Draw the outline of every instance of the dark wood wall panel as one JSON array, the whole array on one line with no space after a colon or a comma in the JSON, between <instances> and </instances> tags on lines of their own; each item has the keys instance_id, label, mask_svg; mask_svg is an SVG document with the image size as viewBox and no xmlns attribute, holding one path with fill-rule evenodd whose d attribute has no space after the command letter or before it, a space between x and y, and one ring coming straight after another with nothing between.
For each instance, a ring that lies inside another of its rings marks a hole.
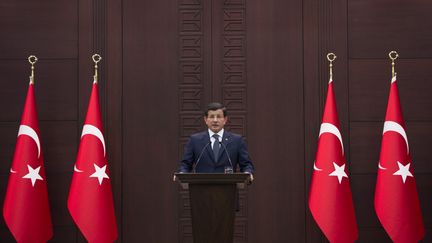
<instances>
[{"instance_id":1,"label":"dark wood wall panel","mask_svg":"<svg viewBox=\"0 0 432 243\"><path fill-rule=\"evenodd\" d=\"M0 43L0 59L9 58L21 58L26 57L31 54L37 54L41 58L77 58L78 22L78 1L61 0L57 1L52 0L48 1L38 1L26 0L22 1L4 0L0 4L0 28L3 34Z\"/></svg>"},{"instance_id":2,"label":"dark wood wall panel","mask_svg":"<svg viewBox=\"0 0 432 243\"><path fill-rule=\"evenodd\" d=\"M76 61L70 60L45 60L41 59L36 65L35 78L35 88L37 104L42 107L38 109L38 115L40 120L75 120L78 112L76 104L73 100L77 98L77 66ZM30 65L26 59L29 54L23 56L18 60L0 60L0 71L2 74L2 81L0 84L0 108L3 112L0 115L0 120L5 121L16 121L21 119L22 109L24 105L25 97L28 87L30 72Z\"/></svg>"},{"instance_id":3,"label":"dark wood wall panel","mask_svg":"<svg viewBox=\"0 0 432 243\"><path fill-rule=\"evenodd\" d=\"M0 235L3 243L4 242L8 242L13 243L11 242L16 242L13 237L12 235L6 226L4 220L2 220L4 219L0 220ZM1 185L5 185L3 186L2 186L2 190L0 192L3 194L1 195L5 195L6 191L6 186L8 179L6 176L0 176L0 183L2 183Z\"/></svg>"},{"instance_id":4,"label":"dark wood wall panel","mask_svg":"<svg viewBox=\"0 0 432 243\"><path fill-rule=\"evenodd\" d=\"M425 223L426 234L424 240L424 242L432 242L432 206L431 208L432 202L432 196L430 192L432 187L432 182L430 173L416 173L416 180L418 192L419 193L420 203L423 215L424 225ZM417 172L420 170L416 170Z\"/></svg>"},{"instance_id":5,"label":"dark wood wall panel","mask_svg":"<svg viewBox=\"0 0 432 243\"><path fill-rule=\"evenodd\" d=\"M376 178L376 174L356 174L352 173L351 178L351 186L353 194L353 198L355 202L356 217L359 229L360 230L373 228L373 227L377 228L381 225L375 213L374 206L374 200L364 200L364 198L373 199L374 197ZM359 238L362 242L362 235L360 231L360 237ZM382 237L388 239L388 237Z\"/></svg>"},{"instance_id":6,"label":"dark wood wall panel","mask_svg":"<svg viewBox=\"0 0 432 243\"><path fill-rule=\"evenodd\" d=\"M383 126L384 122L350 122L350 135L351 139L349 145L351 147L350 162L350 172L354 174L377 173L377 169L379 157L382 136Z\"/></svg>"},{"instance_id":7,"label":"dark wood wall panel","mask_svg":"<svg viewBox=\"0 0 432 243\"><path fill-rule=\"evenodd\" d=\"M381 60L351 60L349 67L349 90L350 98L349 102L350 110L350 121L384 121L388 97L390 88L391 72L391 68L390 61L385 59L388 52L383 52ZM400 61L398 61L397 70L400 71ZM400 87L404 81L399 81L398 86ZM401 80L402 71L397 79Z\"/></svg>"},{"instance_id":8,"label":"dark wood wall panel","mask_svg":"<svg viewBox=\"0 0 432 243\"><path fill-rule=\"evenodd\" d=\"M304 175L304 153L303 97L302 6L302 1L257 1L247 1L247 89L248 93L247 104L247 123L248 145L257 170L255 183L249 188L249 203L248 242L303 242L306 234L305 227L306 197Z\"/></svg>"},{"instance_id":9,"label":"dark wood wall panel","mask_svg":"<svg viewBox=\"0 0 432 243\"><path fill-rule=\"evenodd\" d=\"M72 221L67 208L67 199L69 191L69 187L72 177L72 173L54 173L50 172L52 173L47 173L47 177L49 197L52 219L54 230L55 236L61 240L64 236L56 232L57 227L62 228L67 228L76 232L76 228L74 222Z\"/></svg>"},{"instance_id":10,"label":"dark wood wall panel","mask_svg":"<svg viewBox=\"0 0 432 243\"><path fill-rule=\"evenodd\" d=\"M78 133L77 125L76 121L64 121L60 122L54 121L41 121L40 124L42 143L44 150L44 155L46 170L47 173L67 173L71 174L71 170L75 163L75 158L78 147L77 140L81 137Z\"/></svg>"},{"instance_id":11,"label":"dark wood wall panel","mask_svg":"<svg viewBox=\"0 0 432 243\"><path fill-rule=\"evenodd\" d=\"M123 5L123 80L123 140L122 219L123 242L178 242L177 210L178 206L177 195L177 183L172 182L172 174L175 169L178 158L178 64L177 1L154 1L124 0Z\"/></svg>"},{"instance_id":12,"label":"dark wood wall panel","mask_svg":"<svg viewBox=\"0 0 432 243\"><path fill-rule=\"evenodd\" d=\"M106 38L105 42L106 46L105 66L106 88L105 96L107 97L105 105L106 110L105 131L105 135L107 139L107 150L109 151L110 171L111 175L114 200L120 243L123 238L122 223L122 176L123 172L122 153L122 143L123 139L122 128L122 118L123 70L123 49L122 42L123 38L122 33L122 0L106 1L106 20L105 24Z\"/></svg>"},{"instance_id":13,"label":"dark wood wall panel","mask_svg":"<svg viewBox=\"0 0 432 243\"><path fill-rule=\"evenodd\" d=\"M319 23L323 23L318 14L320 1L310 0L303 0L303 76L304 88L303 92L304 96L304 138L305 142L304 159L305 162L315 161L315 157L317 134L319 134L320 119L321 115L319 104L322 100L322 92L320 92L320 87L325 81L320 79L320 64L322 61L319 54ZM312 217L310 211L305 208L306 234L304 242L318 242L321 238L321 234ZM311 163L306 163L305 168L305 188L309 188L313 168Z\"/></svg>"},{"instance_id":14,"label":"dark wood wall panel","mask_svg":"<svg viewBox=\"0 0 432 243\"><path fill-rule=\"evenodd\" d=\"M382 58L384 53L388 53L391 50L398 50L403 57L408 58L423 58L432 56L432 47L430 44L432 41L432 34L430 30L432 27L432 22L430 19L430 10L432 7L432 2L425 0L416 0L410 1L398 0L394 1L390 0L376 1L360 0L348 0L348 22L350 58Z\"/></svg>"},{"instance_id":15,"label":"dark wood wall panel","mask_svg":"<svg viewBox=\"0 0 432 243\"><path fill-rule=\"evenodd\" d=\"M358 59L350 60L349 69L349 87L350 121L384 121L391 79L391 62L388 58L388 50L381 53L381 59L377 60L365 59L360 60ZM432 99L429 98L432 91L432 83L429 81L432 74L432 59L397 59L396 64L397 80L403 113L406 121L412 120L417 121L432 121L432 112L427 112L432 110ZM403 58L404 53L399 52Z\"/></svg>"},{"instance_id":16,"label":"dark wood wall panel","mask_svg":"<svg viewBox=\"0 0 432 243\"><path fill-rule=\"evenodd\" d=\"M412 151L412 158L414 165L416 174L423 174L428 175L432 174L432 165L430 162L431 158L430 155L430 151L428 145L432 144L432 122L406 122L406 128L409 138L410 151Z\"/></svg>"},{"instance_id":17,"label":"dark wood wall panel","mask_svg":"<svg viewBox=\"0 0 432 243\"><path fill-rule=\"evenodd\" d=\"M6 175L10 174L6 172L8 172L9 171L12 160L15 147L17 132L18 134L19 122L17 121L15 122L1 122L0 125L0 133L2 138L0 141L0 145L2 152L1 154L0 152L0 161L4 161L4 163L0 163L0 171Z\"/></svg>"},{"instance_id":18,"label":"dark wood wall panel","mask_svg":"<svg viewBox=\"0 0 432 243\"><path fill-rule=\"evenodd\" d=\"M55 226L54 230L56 233L50 241L51 242L73 243L77 242L77 236L76 238L77 233L76 229L73 227L67 227L59 226Z\"/></svg>"}]
</instances>

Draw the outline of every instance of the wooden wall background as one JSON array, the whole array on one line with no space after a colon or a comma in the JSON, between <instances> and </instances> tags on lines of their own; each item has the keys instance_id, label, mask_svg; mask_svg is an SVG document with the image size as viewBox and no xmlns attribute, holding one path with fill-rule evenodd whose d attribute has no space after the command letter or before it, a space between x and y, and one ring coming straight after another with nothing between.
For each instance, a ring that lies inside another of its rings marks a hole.
<instances>
[{"instance_id":1,"label":"wooden wall background","mask_svg":"<svg viewBox=\"0 0 432 243\"><path fill-rule=\"evenodd\" d=\"M230 129L245 136L257 170L256 181L242 196L241 211L237 214L235 242L326 242L306 207L317 138L328 78L327 52L335 52L338 57L335 64L335 89L360 234L359 242L390 242L378 221L373 208L373 199L382 128L390 82L390 64L386 53L396 49L400 55L397 64L399 89L415 168L415 172L427 233L424 242L432 242L432 170L430 148L432 141L432 68L432 23L430 16L432 2L424 0L401 1L341 0L326 1L312 0L158 0L55 0L1 0L0 9L0 201L3 201L29 74L28 56L33 53L39 57L36 72L36 94L54 227L54 242L85 242L66 210L66 202L77 149L90 91L93 71L90 57L95 52L102 54L100 92L119 232L119 242L192 242L187 195L170 179L189 134L203 129L201 111L209 101L218 100L226 104L230 112ZM1 216L0 223L0 242L14 242Z\"/></svg>"}]
</instances>

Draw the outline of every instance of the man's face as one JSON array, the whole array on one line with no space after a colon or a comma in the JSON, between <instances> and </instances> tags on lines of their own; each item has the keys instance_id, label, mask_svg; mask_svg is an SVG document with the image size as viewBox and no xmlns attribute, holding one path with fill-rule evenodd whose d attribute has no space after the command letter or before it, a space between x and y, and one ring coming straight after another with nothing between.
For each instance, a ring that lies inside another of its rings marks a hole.
<instances>
[{"instance_id":1,"label":"man's face","mask_svg":"<svg viewBox=\"0 0 432 243\"><path fill-rule=\"evenodd\" d=\"M205 119L204 120L209 129L215 133L219 132L222 128L223 129L227 121L227 117L224 116L222 108L217 110L209 110L208 112L208 116L203 118Z\"/></svg>"}]
</instances>

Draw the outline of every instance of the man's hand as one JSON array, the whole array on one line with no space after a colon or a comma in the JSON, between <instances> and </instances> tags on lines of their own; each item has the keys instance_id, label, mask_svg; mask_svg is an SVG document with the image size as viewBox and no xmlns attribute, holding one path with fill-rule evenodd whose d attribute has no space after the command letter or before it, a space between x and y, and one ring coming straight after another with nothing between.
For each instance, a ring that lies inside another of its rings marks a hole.
<instances>
[{"instance_id":1,"label":"man's hand","mask_svg":"<svg viewBox=\"0 0 432 243\"><path fill-rule=\"evenodd\" d=\"M176 175L173 175L173 181L175 182L177 179Z\"/></svg>"},{"instance_id":2,"label":"man's hand","mask_svg":"<svg viewBox=\"0 0 432 243\"><path fill-rule=\"evenodd\" d=\"M254 179L253 174L249 172L245 172L243 173L249 174L249 180L251 183Z\"/></svg>"}]
</instances>

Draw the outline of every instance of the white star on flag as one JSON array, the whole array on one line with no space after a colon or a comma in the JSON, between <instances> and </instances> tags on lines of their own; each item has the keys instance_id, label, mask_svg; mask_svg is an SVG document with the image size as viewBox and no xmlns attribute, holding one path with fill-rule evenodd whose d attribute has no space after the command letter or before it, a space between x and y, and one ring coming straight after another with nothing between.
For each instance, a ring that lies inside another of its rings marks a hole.
<instances>
[{"instance_id":1,"label":"white star on flag","mask_svg":"<svg viewBox=\"0 0 432 243\"><path fill-rule=\"evenodd\" d=\"M398 161L397 161L399 169L399 170L394 173L393 175L400 175L402 178L404 184L406 180L406 179L408 176L413 177L412 173L409 171L410 163L409 163L406 165L405 166Z\"/></svg>"},{"instance_id":2,"label":"white star on flag","mask_svg":"<svg viewBox=\"0 0 432 243\"><path fill-rule=\"evenodd\" d=\"M23 178L30 179L32 183L33 188L34 187L36 180L43 180L43 178L39 175L39 171L41 166L40 166L35 169L34 169L29 165L27 164L28 169L29 173L22 177Z\"/></svg>"},{"instance_id":3,"label":"white star on flag","mask_svg":"<svg viewBox=\"0 0 432 243\"><path fill-rule=\"evenodd\" d=\"M329 176L337 176L338 178L339 183L340 185L343 177L349 178L348 177L344 170L345 166L345 164L343 164L343 165L339 167L334 161L333 164L335 169L331 174L330 172Z\"/></svg>"},{"instance_id":4,"label":"white star on flag","mask_svg":"<svg viewBox=\"0 0 432 243\"><path fill-rule=\"evenodd\" d=\"M95 171L96 172L89 176L92 177L97 177L99 181L100 186L101 185L103 180L103 178L105 178L109 179L109 178L105 171L106 169L106 165L102 166L104 167L98 167L95 163L94 165Z\"/></svg>"}]
</instances>

